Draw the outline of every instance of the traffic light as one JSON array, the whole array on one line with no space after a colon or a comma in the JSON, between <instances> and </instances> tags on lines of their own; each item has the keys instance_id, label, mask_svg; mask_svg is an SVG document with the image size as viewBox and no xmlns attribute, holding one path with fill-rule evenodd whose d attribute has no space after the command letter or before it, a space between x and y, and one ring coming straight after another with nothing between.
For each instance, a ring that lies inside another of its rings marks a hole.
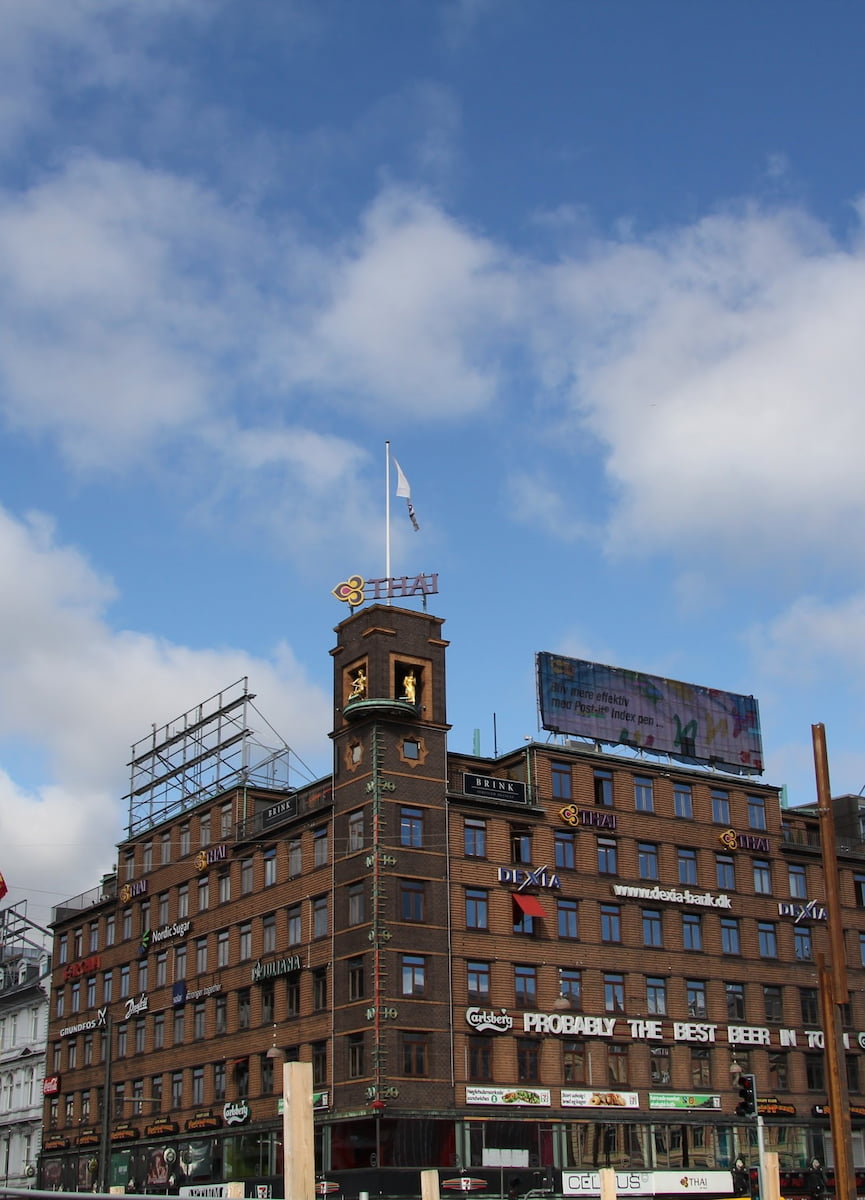
<instances>
[{"instance_id":1,"label":"traffic light","mask_svg":"<svg viewBox=\"0 0 865 1200\"><path fill-rule=\"evenodd\" d=\"M757 1109L756 1087L755 1076L751 1074L742 1074L739 1078L738 1090L740 1101L736 1108L736 1115L742 1117L748 1117L756 1115Z\"/></svg>"}]
</instances>

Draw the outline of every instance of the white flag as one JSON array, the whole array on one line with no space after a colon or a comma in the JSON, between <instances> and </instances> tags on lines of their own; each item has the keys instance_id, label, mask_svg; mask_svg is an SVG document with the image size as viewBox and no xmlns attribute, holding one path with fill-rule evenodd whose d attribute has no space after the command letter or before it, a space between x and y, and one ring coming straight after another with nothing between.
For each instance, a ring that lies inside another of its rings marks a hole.
<instances>
[{"instance_id":1,"label":"white flag","mask_svg":"<svg viewBox=\"0 0 865 1200\"><path fill-rule=\"evenodd\" d=\"M415 531L419 531L419 525L417 521L414 508L411 499L411 490L410 485L405 475L398 462L394 456L393 460L397 475L397 481L396 496L405 498L407 502L408 514Z\"/></svg>"}]
</instances>

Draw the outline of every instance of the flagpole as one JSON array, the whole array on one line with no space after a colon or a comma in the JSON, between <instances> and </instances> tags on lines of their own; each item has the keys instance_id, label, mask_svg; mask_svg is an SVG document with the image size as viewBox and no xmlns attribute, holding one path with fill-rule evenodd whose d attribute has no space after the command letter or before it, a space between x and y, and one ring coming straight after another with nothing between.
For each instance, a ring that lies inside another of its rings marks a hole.
<instances>
[{"instance_id":1,"label":"flagpole","mask_svg":"<svg viewBox=\"0 0 865 1200\"><path fill-rule=\"evenodd\" d=\"M387 439L385 443L386 451L386 504L385 508L386 520L386 557L385 578L389 580L391 571L390 515L390 443ZM389 595L387 599L387 605L391 604Z\"/></svg>"}]
</instances>

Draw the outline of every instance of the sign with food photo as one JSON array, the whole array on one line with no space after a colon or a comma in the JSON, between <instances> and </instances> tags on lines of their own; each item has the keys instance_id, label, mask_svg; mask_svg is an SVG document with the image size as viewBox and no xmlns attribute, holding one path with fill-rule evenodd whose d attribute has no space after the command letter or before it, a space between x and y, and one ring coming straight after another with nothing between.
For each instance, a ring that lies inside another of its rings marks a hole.
<instances>
[{"instance_id":1,"label":"sign with food photo","mask_svg":"<svg viewBox=\"0 0 865 1200\"><path fill-rule=\"evenodd\" d=\"M502 1088L468 1087L466 1091L466 1104L475 1104L504 1105L513 1107L522 1106L551 1106L551 1094L549 1089L521 1088Z\"/></svg>"},{"instance_id":2,"label":"sign with food photo","mask_svg":"<svg viewBox=\"0 0 865 1200\"><path fill-rule=\"evenodd\" d=\"M639 1108L639 1095L635 1092L622 1092L610 1090L597 1091L562 1089L561 1094L561 1107L615 1108Z\"/></svg>"}]
</instances>

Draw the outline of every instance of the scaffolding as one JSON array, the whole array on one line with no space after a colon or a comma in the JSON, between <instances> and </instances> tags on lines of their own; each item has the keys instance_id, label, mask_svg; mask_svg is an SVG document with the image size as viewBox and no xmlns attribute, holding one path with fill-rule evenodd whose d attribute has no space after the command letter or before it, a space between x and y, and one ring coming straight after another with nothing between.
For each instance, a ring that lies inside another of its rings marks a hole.
<instances>
[{"instance_id":1,"label":"scaffolding","mask_svg":"<svg viewBox=\"0 0 865 1200\"><path fill-rule=\"evenodd\" d=\"M151 733L131 746L127 836L132 837L235 786L258 786L270 789L291 790L289 775L292 751L253 704L255 697L248 689L248 677L242 678L163 726L153 726ZM250 726L253 713L280 744L267 746Z\"/></svg>"}]
</instances>

